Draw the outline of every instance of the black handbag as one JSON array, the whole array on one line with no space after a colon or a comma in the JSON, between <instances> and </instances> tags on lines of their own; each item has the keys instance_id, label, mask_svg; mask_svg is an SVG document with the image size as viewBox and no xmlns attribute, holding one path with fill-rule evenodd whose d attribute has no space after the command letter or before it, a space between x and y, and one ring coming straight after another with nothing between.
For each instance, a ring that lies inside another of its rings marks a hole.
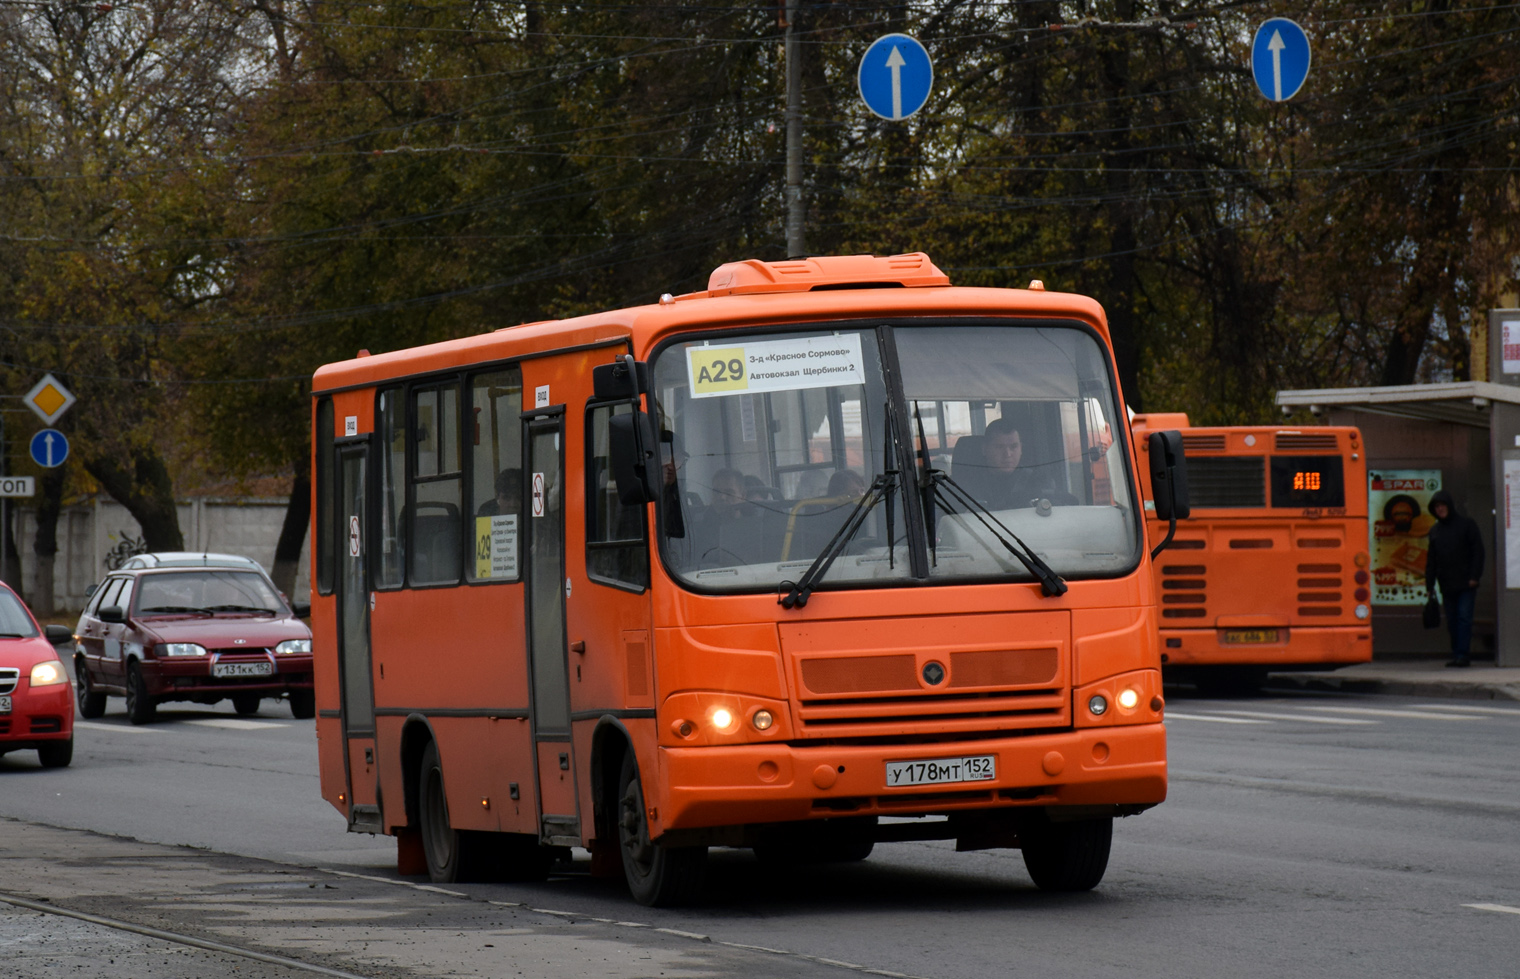
<instances>
[{"instance_id":1,"label":"black handbag","mask_svg":"<svg viewBox=\"0 0 1520 979\"><path fill-rule=\"evenodd\" d=\"M1429 629L1439 628L1441 621L1441 609L1440 604L1436 598L1432 596L1427 602L1423 609L1422 618L1424 628Z\"/></svg>"}]
</instances>

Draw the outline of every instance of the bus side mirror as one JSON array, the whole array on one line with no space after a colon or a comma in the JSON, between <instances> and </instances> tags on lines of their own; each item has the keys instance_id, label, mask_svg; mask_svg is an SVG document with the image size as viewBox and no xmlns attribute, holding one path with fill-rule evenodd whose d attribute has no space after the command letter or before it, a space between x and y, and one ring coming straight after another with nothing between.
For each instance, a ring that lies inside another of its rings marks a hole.
<instances>
[{"instance_id":1,"label":"bus side mirror","mask_svg":"<svg viewBox=\"0 0 1520 979\"><path fill-rule=\"evenodd\" d=\"M1152 490L1157 518L1167 520L1184 519L1190 516L1190 509L1186 465L1182 437L1178 430L1152 432L1148 438L1148 450Z\"/></svg>"},{"instance_id":2,"label":"bus side mirror","mask_svg":"<svg viewBox=\"0 0 1520 979\"><path fill-rule=\"evenodd\" d=\"M642 392L650 391L649 366L646 362L632 361L632 357L621 357L614 362L593 367L593 397L598 401L637 400Z\"/></svg>"},{"instance_id":3,"label":"bus side mirror","mask_svg":"<svg viewBox=\"0 0 1520 979\"><path fill-rule=\"evenodd\" d=\"M636 407L633 411L613 415L609 420L609 463L612 475L616 482L620 502L625 505L641 505L658 499L662 480L657 437L649 415Z\"/></svg>"}]
</instances>

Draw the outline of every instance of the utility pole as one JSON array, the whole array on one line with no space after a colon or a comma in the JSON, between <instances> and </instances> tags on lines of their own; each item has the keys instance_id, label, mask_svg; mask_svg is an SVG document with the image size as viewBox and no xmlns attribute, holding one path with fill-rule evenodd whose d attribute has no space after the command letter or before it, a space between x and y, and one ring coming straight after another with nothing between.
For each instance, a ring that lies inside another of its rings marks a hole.
<instances>
[{"instance_id":1,"label":"utility pole","mask_svg":"<svg viewBox=\"0 0 1520 979\"><path fill-rule=\"evenodd\" d=\"M800 0L786 0L786 30L784 54L785 58L787 103L786 112L786 244L788 257L806 256L802 186L803 147L802 142L802 77L798 23Z\"/></svg>"}]
</instances>

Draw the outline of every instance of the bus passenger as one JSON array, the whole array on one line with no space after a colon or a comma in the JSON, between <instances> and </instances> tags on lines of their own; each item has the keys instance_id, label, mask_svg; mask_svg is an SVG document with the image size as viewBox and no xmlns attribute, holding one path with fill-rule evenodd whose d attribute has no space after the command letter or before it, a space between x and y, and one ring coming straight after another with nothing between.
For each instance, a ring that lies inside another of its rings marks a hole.
<instances>
[{"instance_id":1,"label":"bus passenger","mask_svg":"<svg viewBox=\"0 0 1520 979\"><path fill-rule=\"evenodd\" d=\"M854 470L846 469L839 469L831 476L828 486L828 496L833 497L847 497L858 499L866 494L867 485L864 477Z\"/></svg>"},{"instance_id":2,"label":"bus passenger","mask_svg":"<svg viewBox=\"0 0 1520 979\"><path fill-rule=\"evenodd\" d=\"M517 468L506 468L499 472L495 480L495 496L481 505L477 512L477 516L487 516L517 514L521 508L522 470Z\"/></svg>"}]
</instances>

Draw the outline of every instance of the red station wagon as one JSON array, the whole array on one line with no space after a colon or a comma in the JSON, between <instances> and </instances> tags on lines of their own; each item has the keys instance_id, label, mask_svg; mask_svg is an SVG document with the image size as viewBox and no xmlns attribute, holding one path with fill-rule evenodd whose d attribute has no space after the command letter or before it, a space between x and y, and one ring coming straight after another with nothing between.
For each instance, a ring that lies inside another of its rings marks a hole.
<instances>
[{"instance_id":1,"label":"red station wagon","mask_svg":"<svg viewBox=\"0 0 1520 979\"><path fill-rule=\"evenodd\" d=\"M256 714L262 698L286 696L296 719L311 719L315 712L312 678L311 632L261 569L235 557L219 563L209 554L196 566L174 563L123 570L108 576L93 594L77 626L75 659L79 713L87 719L102 716L108 694L125 695L130 722L138 725L152 720L159 702L179 700L211 705L229 697L239 715Z\"/></svg>"},{"instance_id":2,"label":"red station wagon","mask_svg":"<svg viewBox=\"0 0 1520 979\"><path fill-rule=\"evenodd\" d=\"M73 749L73 699L68 674L52 643L68 641L68 629L54 624L43 630L17 595L0 581L0 755L15 750L35 749L44 768L61 768L71 764Z\"/></svg>"}]
</instances>

